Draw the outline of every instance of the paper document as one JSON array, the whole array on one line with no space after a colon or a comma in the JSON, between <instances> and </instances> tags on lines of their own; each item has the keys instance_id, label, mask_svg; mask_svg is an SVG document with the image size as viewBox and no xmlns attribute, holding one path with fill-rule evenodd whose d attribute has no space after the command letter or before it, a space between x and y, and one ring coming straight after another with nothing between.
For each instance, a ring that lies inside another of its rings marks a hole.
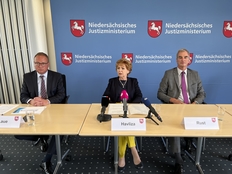
<instances>
[{"instance_id":1,"label":"paper document","mask_svg":"<svg viewBox=\"0 0 232 174\"><path fill-rule=\"evenodd\" d=\"M123 104L121 103L117 103L119 104L109 104L108 114L113 115L119 114L123 114L124 113L123 110Z\"/></svg>"},{"instance_id":2,"label":"paper document","mask_svg":"<svg viewBox=\"0 0 232 174\"><path fill-rule=\"evenodd\" d=\"M42 112L46 107L22 107L17 109L11 114L26 114L26 111L30 110L29 111L33 110L35 114L41 114Z\"/></svg>"},{"instance_id":3,"label":"paper document","mask_svg":"<svg viewBox=\"0 0 232 174\"><path fill-rule=\"evenodd\" d=\"M128 109L127 114L144 114L144 115L148 114L148 110L149 111L147 107L143 104L126 104L128 105ZM118 103L120 104L109 104L108 114L114 115L119 114L124 114L123 107L123 103Z\"/></svg>"},{"instance_id":4,"label":"paper document","mask_svg":"<svg viewBox=\"0 0 232 174\"><path fill-rule=\"evenodd\" d=\"M1 105L0 108L0 114L2 115L13 109L17 107L19 105L8 105L4 104L6 105Z\"/></svg>"},{"instance_id":5,"label":"paper document","mask_svg":"<svg viewBox=\"0 0 232 174\"><path fill-rule=\"evenodd\" d=\"M141 114L145 115L148 114L149 109L143 104L129 104L129 113L132 114Z\"/></svg>"}]
</instances>

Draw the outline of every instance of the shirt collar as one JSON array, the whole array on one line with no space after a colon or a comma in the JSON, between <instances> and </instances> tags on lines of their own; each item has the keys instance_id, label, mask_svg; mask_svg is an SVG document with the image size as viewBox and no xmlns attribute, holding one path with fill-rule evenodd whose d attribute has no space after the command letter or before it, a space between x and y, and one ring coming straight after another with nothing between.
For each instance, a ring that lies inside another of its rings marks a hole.
<instances>
[{"instance_id":1,"label":"shirt collar","mask_svg":"<svg viewBox=\"0 0 232 174\"><path fill-rule=\"evenodd\" d=\"M177 67L178 75L182 75L181 74L183 71L183 70L182 70ZM185 73L187 76L187 69L184 70Z\"/></svg>"},{"instance_id":2,"label":"shirt collar","mask_svg":"<svg viewBox=\"0 0 232 174\"><path fill-rule=\"evenodd\" d=\"M39 74L37 71L37 75L38 79L39 79L41 75L42 75L46 78L44 79L47 79L48 71L46 73L42 74Z\"/></svg>"}]
</instances>

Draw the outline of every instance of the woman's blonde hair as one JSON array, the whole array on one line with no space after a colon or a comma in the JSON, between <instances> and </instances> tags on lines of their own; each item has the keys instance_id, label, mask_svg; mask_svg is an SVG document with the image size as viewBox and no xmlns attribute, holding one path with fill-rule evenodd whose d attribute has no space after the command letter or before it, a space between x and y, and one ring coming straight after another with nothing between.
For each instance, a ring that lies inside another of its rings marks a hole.
<instances>
[{"instance_id":1,"label":"woman's blonde hair","mask_svg":"<svg viewBox=\"0 0 232 174\"><path fill-rule=\"evenodd\" d=\"M116 69L117 71L117 67L122 64L125 65L126 69L130 72L127 74L130 74L132 70L132 64L129 60L122 58L123 59L119 59L116 63Z\"/></svg>"}]
</instances>

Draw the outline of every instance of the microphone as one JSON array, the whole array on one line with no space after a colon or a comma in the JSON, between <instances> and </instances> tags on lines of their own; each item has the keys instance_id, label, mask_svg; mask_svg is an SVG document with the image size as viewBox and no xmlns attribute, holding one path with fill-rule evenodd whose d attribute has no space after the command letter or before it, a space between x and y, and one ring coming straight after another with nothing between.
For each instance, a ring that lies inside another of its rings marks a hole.
<instances>
[{"instance_id":1,"label":"microphone","mask_svg":"<svg viewBox=\"0 0 232 174\"><path fill-rule=\"evenodd\" d=\"M162 122L162 119L156 111L152 106L149 100L147 99L149 98L142 98L142 102L146 105L144 106L147 106L151 112L152 113L156 116L159 121Z\"/></svg>"},{"instance_id":2,"label":"microphone","mask_svg":"<svg viewBox=\"0 0 232 174\"><path fill-rule=\"evenodd\" d=\"M123 118L126 118L127 116L127 112L128 108L127 105L127 101L129 97L127 91L126 90L122 90L120 97L121 101L122 99L123 105L123 109L124 113Z\"/></svg>"},{"instance_id":3,"label":"microphone","mask_svg":"<svg viewBox=\"0 0 232 174\"><path fill-rule=\"evenodd\" d=\"M102 108L101 109L101 115L104 115L107 107L108 107L109 103L109 97L107 96L102 96L101 103Z\"/></svg>"},{"instance_id":4,"label":"microphone","mask_svg":"<svg viewBox=\"0 0 232 174\"><path fill-rule=\"evenodd\" d=\"M103 121L110 121L112 116L107 114L105 114L106 108L108 107L109 103L109 97L107 96L102 96L101 103L102 109L101 107L101 112L99 115L98 113L97 120L101 122L100 123Z\"/></svg>"}]
</instances>

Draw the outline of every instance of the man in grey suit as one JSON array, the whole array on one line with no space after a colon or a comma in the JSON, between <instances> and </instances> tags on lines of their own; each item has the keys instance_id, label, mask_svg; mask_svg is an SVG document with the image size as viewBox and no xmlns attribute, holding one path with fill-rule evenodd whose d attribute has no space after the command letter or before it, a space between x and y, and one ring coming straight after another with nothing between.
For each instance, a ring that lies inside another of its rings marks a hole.
<instances>
[{"instance_id":1,"label":"man in grey suit","mask_svg":"<svg viewBox=\"0 0 232 174\"><path fill-rule=\"evenodd\" d=\"M163 103L182 104L199 104L203 102L205 97L205 93L203 88L202 83L197 71L192 70L188 68L187 69L189 62L190 64L190 54L188 50L184 49L179 49L176 56L177 67L174 68L166 71L165 72L164 76L161 81L158 91L157 95L158 99L162 101ZM183 161L181 156L180 137L173 137L175 138L171 138L171 142L170 143L172 147L172 150L175 155L175 172L176 174L183 173ZM182 93L182 89L181 78L182 72L184 73L185 83L187 93L186 96L186 100L184 100L185 96L186 95ZM187 147L188 145L187 149L189 149L191 144L191 139L187 138L185 138Z\"/></svg>"},{"instance_id":2,"label":"man in grey suit","mask_svg":"<svg viewBox=\"0 0 232 174\"><path fill-rule=\"evenodd\" d=\"M49 60L48 55L42 52L40 52L35 55L34 59L34 63L35 71L24 74L23 82L21 92L20 98L21 102L25 104L29 104L33 106L45 106L51 104L63 103L65 96L65 90L63 81L62 76L60 73L49 70ZM52 157L56 152L55 138L53 135L50 142L48 146L47 141L49 137L48 135L15 135L15 139L16 138L20 140L24 140L37 141L39 137L42 144L41 147L42 152L47 151L45 156L40 165L40 169L47 174L52 174L53 172L51 161Z\"/></svg>"}]
</instances>

